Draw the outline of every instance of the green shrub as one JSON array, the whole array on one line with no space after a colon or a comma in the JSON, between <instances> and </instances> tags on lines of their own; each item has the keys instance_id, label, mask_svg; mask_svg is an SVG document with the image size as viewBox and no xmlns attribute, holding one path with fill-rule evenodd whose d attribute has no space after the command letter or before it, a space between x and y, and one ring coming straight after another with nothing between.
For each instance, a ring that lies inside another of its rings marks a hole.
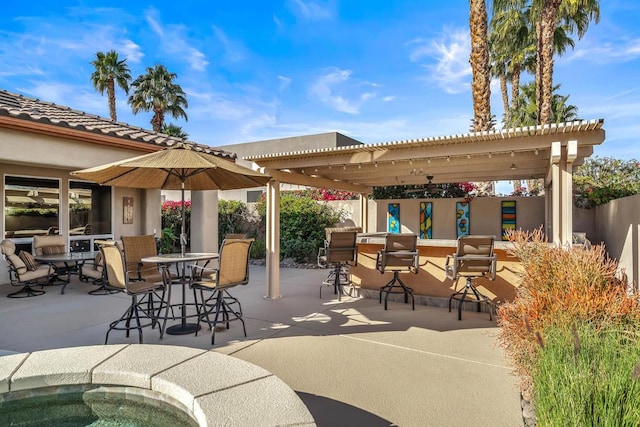
<instances>
[{"instance_id":1,"label":"green shrub","mask_svg":"<svg viewBox=\"0 0 640 427\"><path fill-rule=\"evenodd\" d=\"M222 240L228 233L239 234L246 234L250 237L259 238L264 236L260 234L260 230L265 229L259 225L259 218L253 216L246 204L239 201L231 200L218 200L218 227L219 239Z\"/></svg>"},{"instance_id":2,"label":"green shrub","mask_svg":"<svg viewBox=\"0 0 640 427\"><path fill-rule=\"evenodd\" d=\"M282 192L280 202L280 248L281 256L293 258L298 262L308 262L314 259L317 255L318 248L322 246L325 238L325 228L331 226L340 221L343 214L335 211L325 203L319 203L306 196L289 192ZM266 216L266 202L262 201L255 206L263 222Z\"/></svg>"},{"instance_id":3,"label":"green shrub","mask_svg":"<svg viewBox=\"0 0 640 427\"><path fill-rule=\"evenodd\" d=\"M510 233L510 240L515 244L511 253L519 259L523 269L521 282L515 299L500 306L498 310L500 331L499 338L509 357L521 382L521 387L525 398L534 397L534 406L538 414L536 398L540 395L533 382L547 342L557 333L569 336L575 325L590 325L597 331L611 329L633 334L640 329L640 304L637 295L629 292L628 283L616 277L617 263L609 259L603 246L595 246L587 250L575 247L570 248L547 244L540 230L533 233L518 232ZM556 357L551 353L543 357ZM599 425L620 425L616 424L594 424ZM568 399L572 396L561 396ZM598 358L605 356L598 354Z\"/></svg>"},{"instance_id":4,"label":"green shrub","mask_svg":"<svg viewBox=\"0 0 640 427\"><path fill-rule=\"evenodd\" d=\"M170 239L166 242L164 248L168 251L167 253L179 251L180 247L179 237L181 232L181 227L182 221L181 217L182 205L180 201L166 201L162 204L161 217L161 221L162 233L169 233L176 238L172 240ZM185 211L185 231L188 240L190 237L191 207L191 201L184 201Z\"/></svg>"},{"instance_id":5,"label":"green shrub","mask_svg":"<svg viewBox=\"0 0 640 427\"><path fill-rule=\"evenodd\" d=\"M250 257L253 259L264 259L266 256L266 244L265 240L261 239L256 239L253 244L251 248Z\"/></svg>"},{"instance_id":6,"label":"green shrub","mask_svg":"<svg viewBox=\"0 0 640 427\"><path fill-rule=\"evenodd\" d=\"M636 333L622 328L618 325L609 328L590 323L581 322L578 326L573 326L571 330L554 326L546 329L533 375L535 408L538 426L563 426L571 427L594 426L636 426L640 425L640 355L640 343Z\"/></svg>"}]
</instances>

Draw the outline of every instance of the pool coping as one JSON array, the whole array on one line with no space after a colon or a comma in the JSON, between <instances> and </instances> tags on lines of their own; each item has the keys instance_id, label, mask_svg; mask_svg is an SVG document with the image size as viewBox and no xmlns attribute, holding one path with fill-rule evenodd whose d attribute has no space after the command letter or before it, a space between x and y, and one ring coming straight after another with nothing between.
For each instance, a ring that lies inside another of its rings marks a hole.
<instances>
[{"instance_id":1,"label":"pool coping","mask_svg":"<svg viewBox=\"0 0 640 427\"><path fill-rule=\"evenodd\" d=\"M315 422L307 407L291 388L269 371L245 361L212 351L179 346L126 344L116 345L73 347L7 355L0 357L0 402L12 393L46 388L90 384L104 386L119 386L153 391L157 395L168 397L167 402L176 401L189 410L190 414L201 427L216 425L244 425L313 426Z\"/></svg>"}]
</instances>

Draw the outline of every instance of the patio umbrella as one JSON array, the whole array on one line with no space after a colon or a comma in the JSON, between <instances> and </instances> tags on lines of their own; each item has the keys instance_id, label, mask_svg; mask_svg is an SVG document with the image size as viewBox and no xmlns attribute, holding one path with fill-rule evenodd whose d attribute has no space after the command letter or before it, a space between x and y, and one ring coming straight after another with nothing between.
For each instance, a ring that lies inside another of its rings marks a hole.
<instances>
[{"instance_id":1,"label":"patio umbrella","mask_svg":"<svg viewBox=\"0 0 640 427\"><path fill-rule=\"evenodd\" d=\"M250 169L210 153L199 147L191 144L180 143L172 147L159 151L87 169L71 172L73 176L106 185L131 188L181 190L182 207L181 214L181 251L184 256L186 244L185 223L184 190L228 190L264 186L271 178L267 175Z\"/></svg>"}]
</instances>

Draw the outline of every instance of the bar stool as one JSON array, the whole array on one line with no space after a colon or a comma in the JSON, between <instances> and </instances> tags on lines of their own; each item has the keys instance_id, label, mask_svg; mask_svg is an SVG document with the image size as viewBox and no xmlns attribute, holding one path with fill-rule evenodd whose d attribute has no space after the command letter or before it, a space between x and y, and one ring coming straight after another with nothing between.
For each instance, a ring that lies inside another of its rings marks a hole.
<instances>
[{"instance_id":1,"label":"bar stool","mask_svg":"<svg viewBox=\"0 0 640 427\"><path fill-rule=\"evenodd\" d=\"M385 245L383 250L378 251L376 261L376 269L382 274L386 272L393 272L393 278L384 286L380 288L379 301L381 304L383 292L385 294L384 309L387 310L387 304L388 298L390 293L404 294L404 302L407 303L410 296L412 303L412 310L415 310L415 300L413 294L413 289L405 285L399 277L399 273L406 272L417 274L419 269L419 253L417 249L417 235L409 233L401 233L399 234L387 234L385 238ZM401 288L396 290L393 288Z\"/></svg>"}]
</instances>

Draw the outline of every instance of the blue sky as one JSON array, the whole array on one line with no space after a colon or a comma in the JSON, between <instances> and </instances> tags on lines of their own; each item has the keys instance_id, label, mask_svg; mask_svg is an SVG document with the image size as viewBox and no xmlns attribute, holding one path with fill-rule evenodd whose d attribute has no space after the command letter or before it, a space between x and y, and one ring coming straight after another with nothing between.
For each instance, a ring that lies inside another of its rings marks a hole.
<instances>
[{"instance_id":1,"label":"blue sky","mask_svg":"<svg viewBox=\"0 0 640 427\"><path fill-rule=\"evenodd\" d=\"M115 49L128 63L134 78L158 62L179 75L177 81L187 93L189 121L166 119L181 126L194 141L213 146L288 136L338 131L366 143L466 133L473 113L470 89L468 0L431 1L421 0L339 0L219 1L54 1L4 0L0 20L0 88L108 117L107 99L94 90L90 80L95 52ZM640 3L635 0L601 0L601 23L592 23L584 38L576 42L575 49L556 59L554 78L584 120L604 118L607 139L595 154L626 159L640 158ZM123 91L117 91L118 120L150 129L151 113L132 114ZM503 111L496 82L492 90L492 111L500 120Z\"/></svg>"}]
</instances>

